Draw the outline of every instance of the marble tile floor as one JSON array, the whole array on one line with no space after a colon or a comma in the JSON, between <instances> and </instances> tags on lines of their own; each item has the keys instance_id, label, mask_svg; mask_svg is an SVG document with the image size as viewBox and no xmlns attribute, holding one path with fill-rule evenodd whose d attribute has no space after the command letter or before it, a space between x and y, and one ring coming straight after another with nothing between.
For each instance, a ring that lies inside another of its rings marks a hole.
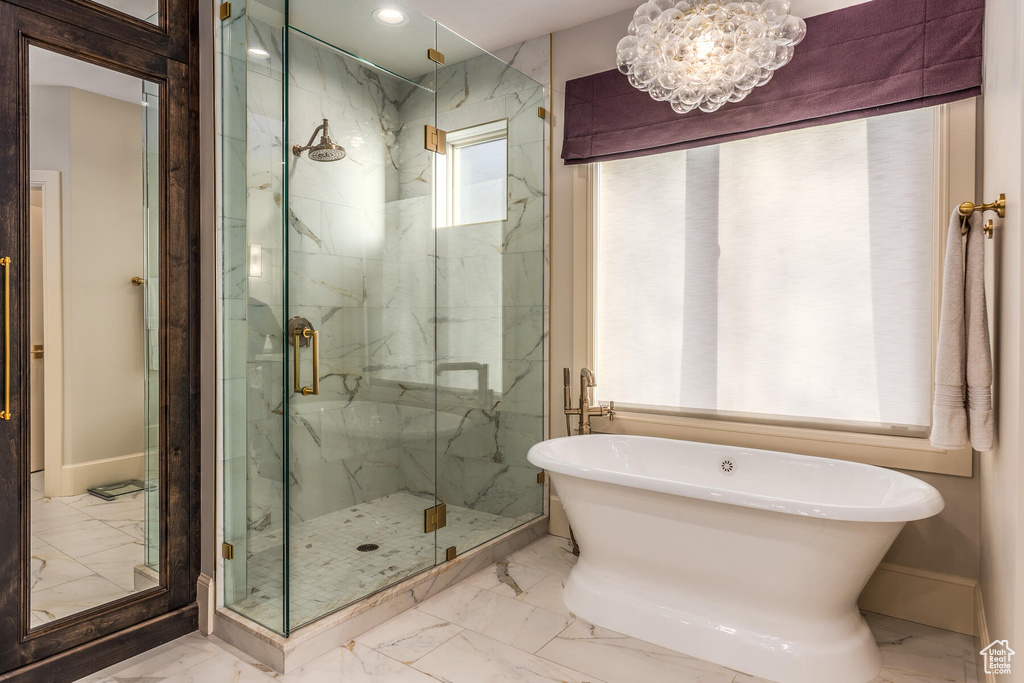
<instances>
[{"instance_id":1,"label":"marble tile floor","mask_svg":"<svg viewBox=\"0 0 1024 683\"><path fill-rule=\"evenodd\" d=\"M144 563L144 493L123 495L113 501L105 501L91 494L54 498L43 496L43 479L41 472L31 475L31 623L33 627L127 596L136 590L135 567Z\"/></svg>"},{"instance_id":2,"label":"marble tile floor","mask_svg":"<svg viewBox=\"0 0 1024 683\"><path fill-rule=\"evenodd\" d=\"M765 683L759 679L686 656L587 623L568 612L560 598L562 585L575 561L565 540L548 536L363 635L288 675L277 674L214 637L191 634L86 678L78 683L213 683L223 681L238 683L391 683L488 683L500 681L594 683ZM884 669L874 683L977 683L973 638L870 613L866 617L882 649Z\"/></svg>"},{"instance_id":3,"label":"marble tile floor","mask_svg":"<svg viewBox=\"0 0 1024 683\"><path fill-rule=\"evenodd\" d=\"M289 580L290 619L293 629L327 614L443 561L445 550L453 545L462 553L509 531L537 516L532 514L511 518L451 505L447 505L447 525L436 533L423 533L424 511L434 500L405 492L398 492L306 521L294 524L290 535ZM283 585L283 550L280 531L261 535L258 548L252 548L247 567L248 596L231 608L261 624L277 624L281 621ZM377 544L378 550L364 552L357 550L362 544Z\"/></svg>"}]
</instances>

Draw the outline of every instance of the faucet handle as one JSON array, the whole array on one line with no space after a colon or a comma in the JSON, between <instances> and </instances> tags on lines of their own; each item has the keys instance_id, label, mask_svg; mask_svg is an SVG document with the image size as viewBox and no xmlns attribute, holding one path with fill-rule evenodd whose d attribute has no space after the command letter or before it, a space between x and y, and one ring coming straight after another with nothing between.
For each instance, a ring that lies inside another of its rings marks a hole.
<instances>
[{"instance_id":1,"label":"faucet handle","mask_svg":"<svg viewBox=\"0 0 1024 683\"><path fill-rule=\"evenodd\" d=\"M614 421L615 412L614 401L609 401L609 405L606 414L609 421Z\"/></svg>"}]
</instances>

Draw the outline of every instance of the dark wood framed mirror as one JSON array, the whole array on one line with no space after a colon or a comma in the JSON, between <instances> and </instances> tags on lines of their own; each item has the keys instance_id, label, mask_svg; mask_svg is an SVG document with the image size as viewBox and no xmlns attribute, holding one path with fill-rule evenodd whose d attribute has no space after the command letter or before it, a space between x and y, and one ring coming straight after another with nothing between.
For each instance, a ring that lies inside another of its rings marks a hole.
<instances>
[{"instance_id":1,"label":"dark wood framed mirror","mask_svg":"<svg viewBox=\"0 0 1024 683\"><path fill-rule=\"evenodd\" d=\"M0 0L0 289L0 376L0 564L0 681L71 681L197 628L196 583L199 572L199 241L197 8L191 0L159 0L155 24L91 0ZM58 394L52 393L52 374L63 371ZM44 456L40 443L46 443L46 486L39 468ZM43 147L53 147L47 161L40 161Z\"/></svg>"},{"instance_id":2,"label":"dark wood framed mirror","mask_svg":"<svg viewBox=\"0 0 1024 683\"><path fill-rule=\"evenodd\" d=\"M195 15L196 2L192 0L4 0L10 3L38 13L88 30L124 44L129 45L182 62L189 62Z\"/></svg>"}]
</instances>

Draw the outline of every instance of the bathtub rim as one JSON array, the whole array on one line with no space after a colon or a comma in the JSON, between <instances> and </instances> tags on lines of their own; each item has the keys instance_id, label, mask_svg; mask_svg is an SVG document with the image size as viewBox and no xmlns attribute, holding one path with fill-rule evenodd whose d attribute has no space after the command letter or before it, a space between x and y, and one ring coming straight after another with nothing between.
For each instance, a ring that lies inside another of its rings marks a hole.
<instances>
[{"instance_id":1,"label":"bathtub rim","mask_svg":"<svg viewBox=\"0 0 1024 683\"><path fill-rule=\"evenodd\" d=\"M944 499L934 487L918 478L886 468L856 462L761 449L633 435L592 434L556 438L540 442L528 450L528 462L556 474L713 502L800 516L842 521L865 522L908 522L932 517L944 509ZM921 490L922 498L908 503L891 505L843 505L831 503L804 501L769 495L730 490L565 462L552 455L551 449L571 439L575 445L582 439L600 442L613 439L678 444L691 444L715 449L719 452L763 453L767 456L818 462L823 460L841 464L852 469L882 470L890 478Z\"/></svg>"}]
</instances>

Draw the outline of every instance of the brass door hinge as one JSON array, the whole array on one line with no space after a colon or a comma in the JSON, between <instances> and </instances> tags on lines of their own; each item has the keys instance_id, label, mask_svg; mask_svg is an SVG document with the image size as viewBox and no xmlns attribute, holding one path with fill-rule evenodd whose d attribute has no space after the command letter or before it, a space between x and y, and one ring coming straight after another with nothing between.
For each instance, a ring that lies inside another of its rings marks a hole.
<instances>
[{"instance_id":1,"label":"brass door hinge","mask_svg":"<svg viewBox=\"0 0 1024 683\"><path fill-rule=\"evenodd\" d=\"M441 503L435 506L424 510L424 533L430 533L446 526L446 503Z\"/></svg>"},{"instance_id":2,"label":"brass door hinge","mask_svg":"<svg viewBox=\"0 0 1024 683\"><path fill-rule=\"evenodd\" d=\"M231 17L231 2L223 2L219 7L219 17L222 21L227 19Z\"/></svg>"},{"instance_id":3,"label":"brass door hinge","mask_svg":"<svg viewBox=\"0 0 1024 683\"><path fill-rule=\"evenodd\" d=\"M545 472L542 471L537 474L537 483L541 484L545 483L546 479L546 477Z\"/></svg>"},{"instance_id":4,"label":"brass door hinge","mask_svg":"<svg viewBox=\"0 0 1024 683\"><path fill-rule=\"evenodd\" d=\"M428 59L440 65L444 65L445 61L445 55L439 51L432 48L428 48L427 53Z\"/></svg>"},{"instance_id":5,"label":"brass door hinge","mask_svg":"<svg viewBox=\"0 0 1024 683\"><path fill-rule=\"evenodd\" d=\"M31 357L34 359L39 359L43 358L43 347L40 343L32 346Z\"/></svg>"},{"instance_id":6,"label":"brass door hinge","mask_svg":"<svg viewBox=\"0 0 1024 683\"><path fill-rule=\"evenodd\" d=\"M223 559L228 560L233 560L233 545L226 542L222 544L222 555Z\"/></svg>"},{"instance_id":7,"label":"brass door hinge","mask_svg":"<svg viewBox=\"0 0 1024 683\"><path fill-rule=\"evenodd\" d=\"M429 125L425 125L425 149L440 154L446 154L446 132Z\"/></svg>"},{"instance_id":8,"label":"brass door hinge","mask_svg":"<svg viewBox=\"0 0 1024 683\"><path fill-rule=\"evenodd\" d=\"M452 546L446 549L446 561L450 561L454 560L457 554L456 546Z\"/></svg>"},{"instance_id":9,"label":"brass door hinge","mask_svg":"<svg viewBox=\"0 0 1024 683\"><path fill-rule=\"evenodd\" d=\"M547 110L543 107L538 107L538 117L544 119L548 118L547 117Z\"/></svg>"}]
</instances>

